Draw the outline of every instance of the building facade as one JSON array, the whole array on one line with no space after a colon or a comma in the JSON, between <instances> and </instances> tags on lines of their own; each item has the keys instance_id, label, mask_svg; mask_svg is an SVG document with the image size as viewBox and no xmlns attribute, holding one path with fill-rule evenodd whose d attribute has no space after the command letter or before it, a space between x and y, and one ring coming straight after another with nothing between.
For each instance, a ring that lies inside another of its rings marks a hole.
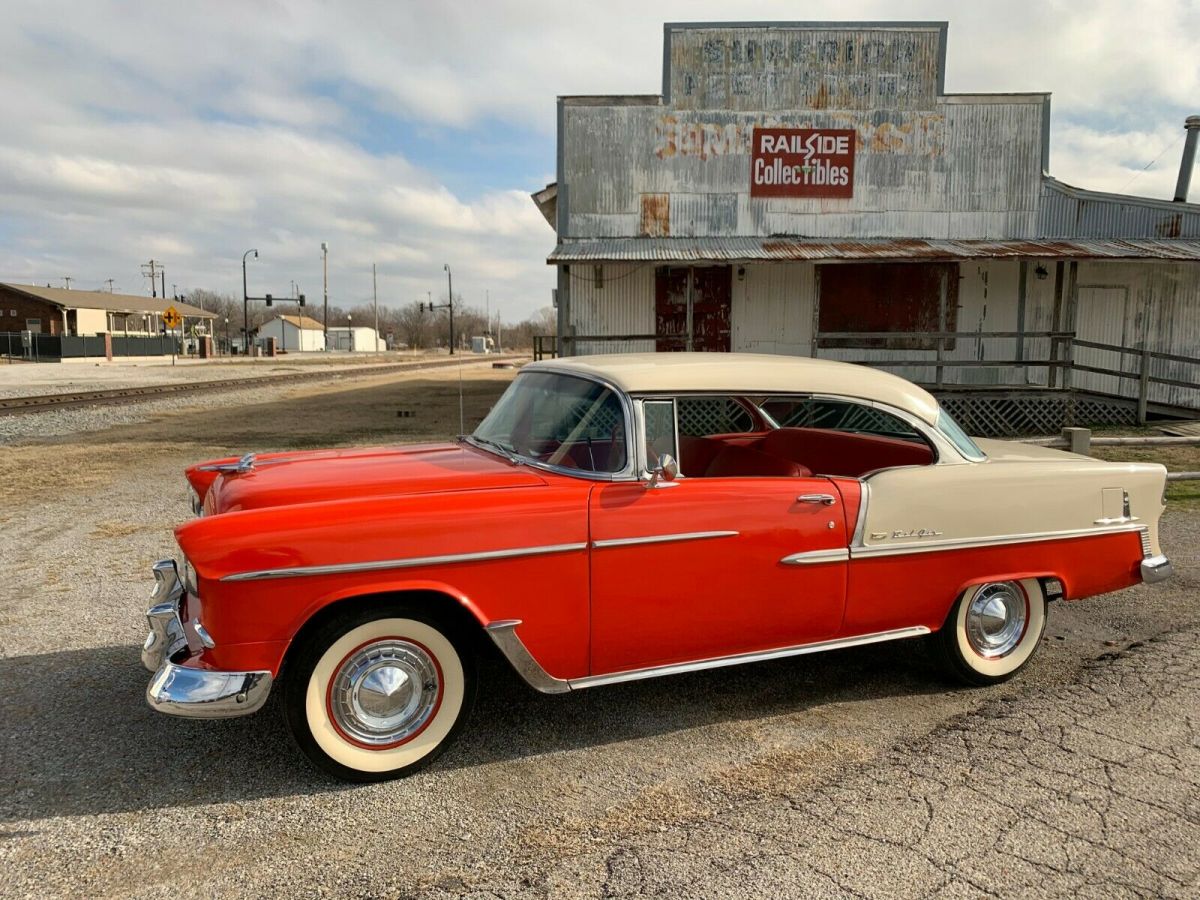
<instances>
[{"instance_id":1,"label":"building facade","mask_svg":"<svg viewBox=\"0 0 1200 900\"><path fill-rule=\"evenodd\" d=\"M258 330L257 335L259 340L270 338L275 338L277 350L285 352L308 352L323 351L325 347L325 335L322 323L307 316L299 315L280 315L264 323Z\"/></svg>"},{"instance_id":2,"label":"building facade","mask_svg":"<svg viewBox=\"0 0 1200 900\"><path fill-rule=\"evenodd\" d=\"M188 334L194 327L202 333L209 333L216 314L177 300L91 291L70 290L32 285L5 283L0 285L0 332L29 332L56 336L89 337L106 333L123 337L143 337L160 335L164 329L162 314L172 305L183 318L183 331Z\"/></svg>"},{"instance_id":3,"label":"building facade","mask_svg":"<svg viewBox=\"0 0 1200 900\"><path fill-rule=\"evenodd\" d=\"M1200 205L1084 191L1049 176L1050 94L955 94L946 92L947 23L865 23L669 24L665 26L661 95L562 97L558 100L557 181L533 197L558 234L549 262L557 267L558 341L561 354L657 350L743 351L825 356L883 365L907 377L939 387L1065 386L1127 396L1137 381L1103 374L1143 348L1165 356L1200 357ZM1200 407L1200 369L1177 378L1190 363L1154 358L1153 403Z\"/></svg>"}]
</instances>

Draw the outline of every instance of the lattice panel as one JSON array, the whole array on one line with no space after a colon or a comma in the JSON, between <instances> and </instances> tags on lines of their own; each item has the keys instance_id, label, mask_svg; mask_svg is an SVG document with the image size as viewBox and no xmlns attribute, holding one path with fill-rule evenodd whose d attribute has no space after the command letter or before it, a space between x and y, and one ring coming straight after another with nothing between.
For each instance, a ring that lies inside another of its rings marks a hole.
<instances>
[{"instance_id":1,"label":"lattice panel","mask_svg":"<svg viewBox=\"0 0 1200 900\"><path fill-rule=\"evenodd\" d=\"M753 428L753 421L749 414L733 399L714 397L703 397L699 398L678 398L679 431L682 435L699 436L749 431Z\"/></svg>"},{"instance_id":2,"label":"lattice panel","mask_svg":"<svg viewBox=\"0 0 1200 900\"><path fill-rule=\"evenodd\" d=\"M1072 396L1065 393L993 396L981 393L970 395L953 395L940 397L941 404L968 434L988 437L1009 437L1034 434L1053 434L1066 425L1136 425L1136 412L1130 405L1089 396Z\"/></svg>"}]
</instances>

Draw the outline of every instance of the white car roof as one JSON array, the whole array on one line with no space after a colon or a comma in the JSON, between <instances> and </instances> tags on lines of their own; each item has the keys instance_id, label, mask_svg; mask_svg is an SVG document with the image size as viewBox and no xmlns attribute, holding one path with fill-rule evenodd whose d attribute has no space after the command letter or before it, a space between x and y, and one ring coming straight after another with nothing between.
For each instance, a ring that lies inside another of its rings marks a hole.
<instances>
[{"instance_id":1,"label":"white car roof","mask_svg":"<svg viewBox=\"0 0 1200 900\"><path fill-rule=\"evenodd\" d=\"M939 407L933 396L913 383L892 374L865 366L829 360L779 355L736 353L663 352L652 353L596 355L555 359L530 364L522 371L552 371L581 374L603 379L628 394L701 392L754 394L761 393L809 393L838 395L877 401L903 410L931 424L936 422Z\"/></svg>"}]
</instances>

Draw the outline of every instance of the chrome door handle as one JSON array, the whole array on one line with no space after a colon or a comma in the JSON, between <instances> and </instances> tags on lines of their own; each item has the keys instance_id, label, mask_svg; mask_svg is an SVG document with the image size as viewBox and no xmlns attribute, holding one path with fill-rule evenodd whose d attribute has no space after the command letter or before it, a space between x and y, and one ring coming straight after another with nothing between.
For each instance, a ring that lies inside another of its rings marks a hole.
<instances>
[{"instance_id":1,"label":"chrome door handle","mask_svg":"<svg viewBox=\"0 0 1200 900\"><path fill-rule=\"evenodd\" d=\"M806 503L811 503L820 504L826 506L832 506L835 502L835 497L828 494L805 494L797 496L797 502Z\"/></svg>"}]
</instances>

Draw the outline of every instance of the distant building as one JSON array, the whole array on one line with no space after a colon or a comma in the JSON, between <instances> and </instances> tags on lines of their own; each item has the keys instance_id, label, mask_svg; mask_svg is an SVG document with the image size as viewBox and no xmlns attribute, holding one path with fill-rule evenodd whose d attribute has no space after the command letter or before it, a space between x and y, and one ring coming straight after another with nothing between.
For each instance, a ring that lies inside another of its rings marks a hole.
<instances>
[{"instance_id":1,"label":"distant building","mask_svg":"<svg viewBox=\"0 0 1200 900\"><path fill-rule=\"evenodd\" d=\"M211 326L216 314L177 300L93 291L84 291L8 283L0 283L0 332L16 332L27 331L40 334L88 337L106 333L116 336L157 336L164 330L161 314L172 305L183 318L183 333L189 334L194 326L200 326L211 333Z\"/></svg>"},{"instance_id":2,"label":"distant building","mask_svg":"<svg viewBox=\"0 0 1200 900\"><path fill-rule=\"evenodd\" d=\"M263 324L257 331L258 339L275 338L277 351L294 352L306 352L321 351L325 349L324 329L322 323L304 315L280 315Z\"/></svg>"},{"instance_id":3,"label":"distant building","mask_svg":"<svg viewBox=\"0 0 1200 900\"><path fill-rule=\"evenodd\" d=\"M355 326L353 327L332 327L328 328L329 342L329 349L334 350L354 352L370 352L387 349L385 340L379 339L374 329L370 327Z\"/></svg>"}]
</instances>

